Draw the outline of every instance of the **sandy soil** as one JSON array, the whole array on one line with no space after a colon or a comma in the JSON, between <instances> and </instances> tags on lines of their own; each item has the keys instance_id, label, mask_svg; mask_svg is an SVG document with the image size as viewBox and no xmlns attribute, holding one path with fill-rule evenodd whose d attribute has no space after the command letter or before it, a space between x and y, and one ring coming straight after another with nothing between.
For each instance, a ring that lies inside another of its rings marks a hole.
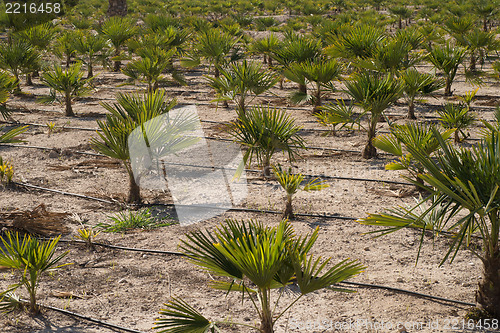
<instances>
[{"instance_id":1,"label":"sandy soil","mask_svg":"<svg viewBox=\"0 0 500 333\"><path fill-rule=\"evenodd\" d=\"M41 303L62 308L130 328L150 332L162 304L172 296L180 297L213 319L256 324L258 318L247 299L243 304L237 293L228 296L207 286L210 276L180 257L148 254L99 248L92 252L81 245L60 243L59 250L71 250L65 261L73 264L43 278L40 285L39 298ZM407 230L381 238L374 238L366 233L376 229L352 221L318 218L297 218L291 222L298 233L308 233L319 225L321 235L312 252L339 261L346 258L359 259L368 269L352 281L391 286L473 303L477 284L480 280L480 262L468 252L461 250L453 264L438 265L449 243L442 237L434 243L426 240L419 262L415 264L420 235L415 231ZM331 325L366 320L366 325L351 327L344 331L375 332L397 332L396 328L389 329L387 323L409 322L414 324L407 332L446 331L451 321L462 319L469 308L383 290L358 288L354 294L320 291L305 297L277 322L276 332L326 332L335 330ZM123 200L128 188L126 173L120 165L102 164L103 158L80 155L74 151L90 151L89 140L96 132L65 129L48 136L46 128L32 126L23 137L27 144L62 149L58 151L1 147L0 152L3 157L13 161L16 171L16 180L63 191ZM320 192L298 193L294 202L296 212L322 212L358 218L397 205L414 202L414 196L398 197L405 186L341 180L329 182L330 187ZM132 91L133 88L116 88L123 76L102 71L98 76L98 90L90 96L75 102L74 107L77 117L65 118L60 105L49 106L38 104L32 97L14 97L7 104L15 109L13 116L17 121L44 124L54 121L59 128L66 126L96 128L96 120L103 119L105 112L98 102L111 102L118 92ZM120 209L116 206L42 191L20 188L0 190L1 211L30 210L43 202L50 211L74 213L91 225L109 221L107 217ZM395 180L401 180L399 172L385 171L386 156L364 161L358 153L311 150L302 152L303 158L293 163L302 173ZM122 246L176 251L182 234L195 228L213 228L225 218L256 219L272 226L279 222L279 216L249 213L227 212L223 215L189 227L174 225L150 231L134 231L122 234L100 233L98 241ZM113 331L45 309L40 316L32 317L22 312L0 317L0 332L109 332ZM207 104L213 97L202 77L203 72L188 73L189 87L165 88L180 103L197 104L201 119L227 121L235 119L235 112ZM282 210L284 194L275 181L266 181L252 175L249 180L249 195L242 207ZM362 151L365 133L343 133L337 137L321 136L321 132L304 132L308 145ZM473 104L480 116L490 118L498 96L498 84L493 82L481 88L478 94L481 98ZM304 128L322 128L311 115L312 106L304 106L288 110ZM272 89L279 98L267 95L259 101L282 107L287 107L286 96L295 85L286 82L286 90ZM445 101L440 94L436 99L430 98L416 110L420 120ZM402 103L388 110L395 121L404 122L406 110ZM167 199L161 194L145 190L143 196L147 202L161 202ZM218 126L204 123L206 135L227 137ZM453 88L457 94L474 89L459 77ZM37 96L48 93L43 86L24 87L24 92ZM15 276L3 270L0 289L16 281ZM71 291L76 297L63 299L53 296L58 291ZM77 221L69 221L71 233L63 238L70 239L79 225ZM224 332L248 332L247 328L225 327ZM428 321L438 322L439 330L427 326ZM291 296L285 296L280 307L291 301ZM277 155L276 160L285 163L284 156ZM387 128L387 124L381 122L380 129ZM477 138L477 129L470 132Z\"/></svg>"}]
</instances>

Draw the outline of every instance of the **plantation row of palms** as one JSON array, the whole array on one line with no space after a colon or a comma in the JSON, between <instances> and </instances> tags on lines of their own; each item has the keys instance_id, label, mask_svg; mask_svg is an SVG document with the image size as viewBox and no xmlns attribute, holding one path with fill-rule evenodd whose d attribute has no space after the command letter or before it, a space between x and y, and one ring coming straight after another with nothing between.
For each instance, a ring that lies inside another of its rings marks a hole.
<instances>
[{"instance_id":1,"label":"plantation row of palms","mask_svg":"<svg viewBox=\"0 0 500 333\"><path fill-rule=\"evenodd\" d=\"M273 155L282 150L290 162L297 158L305 142L293 117L281 110L258 105L259 96L275 92L287 80L296 85L289 97L293 104L311 104L312 117L336 130L336 126L364 129L368 135L362 157L375 158L378 148L399 157L386 168L409 171L408 180L431 194L412 208L401 207L362 219L362 223L382 226L381 234L408 227L422 229L422 241L427 232L451 231L456 234L443 261L454 258L459 248L466 245L483 263L484 277L479 286L477 302L491 317L499 318L500 290L499 195L500 173L500 115L493 125L485 122L482 144L471 148L458 148L448 140L453 135L457 144L465 127L474 120L469 108L473 93L463 96L460 104L447 103L439 113L444 128L411 122L404 125L390 125L390 134L377 136L377 127L386 110L398 100L404 99L408 107L408 118L415 119L419 98L444 88L444 96L452 96L455 77L462 70L469 82L479 85L486 74L481 70L499 46L489 26L493 16L480 16L484 20L481 29L473 27L478 17L457 14L439 26L431 22L403 29L403 21L409 18L408 7L388 8L398 20L398 31L394 33L366 24L347 23L342 20L322 20L310 34L301 34L288 30L283 35L273 34L253 41L238 23L193 20L190 26L180 25L172 17L148 18L140 28L133 19L115 17L104 22L95 30L62 29L49 23L9 34L9 42L0 45L0 96L5 104L11 92L22 97L21 79L24 74L29 86L37 76L51 91L50 95L41 97L40 102L51 103L59 98L68 116L74 116L72 100L92 90L96 66L101 65L126 76L126 84L145 83L146 94L119 94L114 104L101 104L108 113L98 125L101 131L91 141L94 150L122 162L130 181L128 203L141 204L140 188L131 167L129 137L137 127L148 133L147 142L163 141L170 148L162 153L173 153L191 144L178 133L167 133L154 119L169 112L176 104L161 88L171 84L188 84L183 74L187 69L207 65L206 82L214 91L217 102L234 103L237 119L228 126L228 132L245 150L243 167L256 159L266 177L274 174L287 194L284 217L293 218L292 197L299 190L319 190L327 186L317 179L302 185L303 176L273 164ZM261 321L260 332L273 332L274 324L288 308L279 313L271 309L271 290L298 284L301 296L342 281L361 272L364 267L355 261L344 261L327 270L326 263L307 255L317 237L317 231L307 237L296 237L288 221L271 228L252 222L246 224L229 220L215 232L194 231L181 246L193 262L224 279L213 282L214 287L227 291L238 291L250 298ZM40 244L29 239L10 237L3 239L6 250L0 263L34 275L58 266L63 256L52 258L56 242L46 243L45 264L42 268L27 265ZM168 317L157 321L157 328L175 331L215 331L216 325L180 299L173 299L162 314ZM16 287L25 285L32 297L30 306L35 310L36 283L26 278ZM18 128L1 135L0 143L11 142L27 128ZM13 178L8 164L0 160L0 176ZM478 250L469 245L478 234L482 245ZM424 73L420 66L432 66L436 73ZM345 98L324 103L325 99L341 94ZM59 59L54 66L43 66L55 57ZM16 256L25 258L23 265L11 259ZM6 108L1 112L5 118L10 117L10 110ZM11 300L11 290L1 295Z\"/></svg>"}]
</instances>

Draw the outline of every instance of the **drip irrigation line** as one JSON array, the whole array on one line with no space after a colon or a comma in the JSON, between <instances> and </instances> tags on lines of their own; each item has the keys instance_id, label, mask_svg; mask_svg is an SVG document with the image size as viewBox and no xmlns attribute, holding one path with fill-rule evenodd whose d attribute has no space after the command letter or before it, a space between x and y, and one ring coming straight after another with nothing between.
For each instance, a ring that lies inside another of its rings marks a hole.
<instances>
[{"instance_id":1,"label":"drip irrigation line","mask_svg":"<svg viewBox=\"0 0 500 333\"><path fill-rule=\"evenodd\" d=\"M159 250L150 249L134 248L126 247L95 242L93 242L90 244L97 246L113 249L124 250L128 251L139 252L159 254L173 255L180 256L185 256L184 254L180 252L176 252ZM67 243L88 244L87 242L80 240L70 240L60 239L59 242L63 243ZM51 240L51 238L41 238L41 240Z\"/></svg>"},{"instance_id":2,"label":"drip irrigation line","mask_svg":"<svg viewBox=\"0 0 500 333\"><path fill-rule=\"evenodd\" d=\"M19 148L27 148L45 150L51 150L49 151L55 150L59 150L62 148L54 148L38 146L24 145L8 144L6 143L2 143L1 142L0 147L3 146ZM78 154L94 156L103 157L107 157L107 156L102 154L85 152L79 151L75 151L74 153Z\"/></svg>"},{"instance_id":3,"label":"drip irrigation line","mask_svg":"<svg viewBox=\"0 0 500 333\"><path fill-rule=\"evenodd\" d=\"M476 305L472 303L461 301L435 296L407 290L388 286L373 284L362 283L354 282L343 281L339 283L348 285L361 287L373 289L380 289L397 292L407 294L439 301L454 303L467 306L471 306L475 307Z\"/></svg>"},{"instance_id":4,"label":"drip irrigation line","mask_svg":"<svg viewBox=\"0 0 500 333\"><path fill-rule=\"evenodd\" d=\"M227 211L245 212L249 212L271 214L282 215L283 211L278 211L262 209L257 209L238 207L225 207L206 205L183 205L179 204L151 203L149 204L130 204L127 206L136 207L176 207L199 208L203 208ZM84 199L98 201L104 203L123 206L120 202L106 200L94 197L46 188L25 183L13 182L11 184L33 188L39 190L51 192L69 196L72 196ZM325 214L302 213L295 213L296 216L325 218L347 220L357 220L357 218L338 215L335 213L332 215Z\"/></svg>"},{"instance_id":5,"label":"drip irrigation line","mask_svg":"<svg viewBox=\"0 0 500 333\"><path fill-rule=\"evenodd\" d=\"M34 185L32 185L27 183L11 182L11 183L15 185L22 186L39 190L56 193L64 195L77 197L90 200L98 201L103 203L117 205L122 205L118 202L116 201L111 201L94 197L73 193L58 190L46 188Z\"/></svg>"},{"instance_id":6,"label":"drip irrigation line","mask_svg":"<svg viewBox=\"0 0 500 333\"><path fill-rule=\"evenodd\" d=\"M129 328L124 327L107 322L101 320L86 316L70 311L51 306L47 305L41 305L42 307L58 312L62 313L66 315L92 322L100 326L107 327L114 329L120 330L125 332L136 333L145 333L145 332Z\"/></svg>"},{"instance_id":7,"label":"drip irrigation line","mask_svg":"<svg viewBox=\"0 0 500 333\"><path fill-rule=\"evenodd\" d=\"M393 181L389 180L375 179L366 178L344 177L339 176L317 175L303 174L304 177L309 178L322 178L326 179L347 180L358 181L377 182L382 183L402 185L409 186L413 186L414 184L406 182ZM170 163L164 162L172 165L177 165L181 166L202 168L213 169L236 170L235 168L230 168L211 166L204 166L187 164L177 163ZM28 148L46 150L53 150L58 148L54 148L35 146L31 146L8 144L0 144L0 147L4 146L22 148ZM75 151L75 153L99 157L107 157L106 155L94 153L83 152L79 151ZM257 173L261 173L261 170L249 169L243 169L247 172ZM20 183L16 183L19 185L25 185ZM28 186L35 186L33 185L25 184ZM356 151L347 151L350 152L358 152Z\"/></svg>"}]
</instances>

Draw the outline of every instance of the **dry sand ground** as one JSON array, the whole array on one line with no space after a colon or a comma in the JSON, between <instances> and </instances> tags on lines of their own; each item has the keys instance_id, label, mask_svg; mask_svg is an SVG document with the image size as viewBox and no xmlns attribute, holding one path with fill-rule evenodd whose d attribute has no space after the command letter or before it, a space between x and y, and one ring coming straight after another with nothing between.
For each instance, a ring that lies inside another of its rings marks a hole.
<instances>
[{"instance_id":1,"label":"dry sand ground","mask_svg":"<svg viewBox=\"0 0 500 333\"><path fill-rule=\"evenodd\" d=\"M209 275L179 257L103 249L89 251L82 246L61 244L59 250L71 250L65 261L74 264L42 279L38 296L41 303L58 307L127 327L149 332L162 305L171 295L181 297L211 318L256 323L257 317L247 299L243 304L237 294L228 295L208 288ZM418 232L410 230L375 239L365 233L376 229L352 221L318 218L297 218L291 222L298 233L309 233L318 225L321 233L312 253L333 257L335 262L347 258L358 259L369 268L352 281L391 286L468 302L474 302L476 288L481 276L479 260L467 251L461 251L453 264L438 265L449 243L442 237L434 243L426 240L419 262L415 265L419 236ZM375 332L397 332L386 325L407 322L415 324L408 332L450 331L452 321L460 321L469 308L388 291L361 288L352 294L321 291L304 297L277 323L276 332L326 332L335 330L331 325L366 320L366 325L345 327L344 331ZM128 187L125 171L119 166L101 166L103 158L79 155L73 151L90 151L89 140L96 132L65 130L47 136L47 128L31 127L23 137L27 144L65 149L60 153L33 149L1 148L1 155L14 163L17 180L54 189L106 198L123 199ZM398 197L405 186L343 180L330 182L330 187L320 192L298 193L295 199L296 212L323 212L363 218L369 212L377 212L396 205L414 202L414 197ZM9 107L17 109L12 116L18 121L44 124L54 121L58 127L69 126L96 128L96 120L103 119L104 109L99 105L100 101L112 102L118 92L130 91L134 88L116 88L123 76L101 72L98 76L98 91L74 104L76 118L65 118L59 105L45 106L28 97L16 97L9 101ZM115 206L47 192L19 188L14 190L1 189L0 198L2 211L29 210L44 202L50 211L75 213L91 225L107 221L107 216L119 210ZM293 163L302 173L395 180L401 180L399 172L384 171L385 157L366 161L357 153L311 150L302 152L303 158ZM222 216L188 227L175 225L150 231L134 231L122 234L101 233L98 240L122 246L176 251L182 233L197 228L212 228L225 218L256 219L273 226L281 219L273 215L227 212ZM0 332L111 332L111 330L46 310L34 318L21 312L0 317ZM249 194L243 206L253 208L283 209L283 193L275 181L265 181L252 174L249 180ZM165 88L181 103L206 103L213 98L199 71L187 75L190 83L187 87ZM343 133L339 137L322 136L317 132L306 132L305 137L308 145L361 151L365 138L365 133ZM479 90L480 99L473 104L481 117L491 118L492 106L498 99L498 83L491 82ZM235 111L199 104L198 109L201 119L227 121L235 119ZM321 128L311 115L311 106L288 110L304 128ZM295 85L287 82L285 91L272 89L279 97L262 97L261 102L283 107L287 105L286 96ZM417 108L417 115L420 119L445 101L441 96ZM474 89L459 77L453 88L456 95ZM142 191L146 201L163 202L167 199L160 193ZM401 115L392 119L404 123L405 107L401 104L390 109L388 113ZM38 96L48 93L42 86L24 87L24 92ZM9 271L3 271L0 284L2 288L16 281ZM216 125L204 124L207 135L225 136ZM54 296L55 291L70 291L79 297L63 299ZM228 327L222 331L247 332L248 328ZM73 235L79 224L75 221L70 224ZM439 327L437 331L427 326L429 320ZM285 295L281 307L293 298ZM278 155L277 160L285 162L284 156ZM323 328L316 325L324 320ZM388 128L384 122L379 128Z\"/></svg>"}]
</instances>

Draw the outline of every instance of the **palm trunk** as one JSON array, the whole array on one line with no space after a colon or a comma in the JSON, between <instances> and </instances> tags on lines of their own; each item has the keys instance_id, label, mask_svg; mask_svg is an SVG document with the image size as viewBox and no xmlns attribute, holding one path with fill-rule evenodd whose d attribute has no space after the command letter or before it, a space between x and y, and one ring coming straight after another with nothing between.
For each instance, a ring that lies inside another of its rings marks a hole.
<instances>
[{"instance_id":1,"label":"palm trunk","mask_svg":"<svg viewBox=\"0 0 500 333\"><path fill-rule=\"evenodd\" d=\"M454 136L454 143L459 143L460 141L458 128L456 131L455 129Z\"/></svg>"},{"instance_id":2,"label":"palm trunk","mask_svg":"<svg viewBox=\"0 0 500 333\"><path fill-rule=\"evenodd\" d=\"M482 280L479 284L479 288L476 295L476 300L480 307L486 311L496 319L500 319L500 250L497 248L494 254L483 259L483 276Z\"/></svg>"},{"instance_id":3,"label":"palm trunk","mask_svg":"<svg viewBox=\"0 0 500 333\"><path fill-rule=\"evenodd\" d=\"M139 204L141 203L140 188L137 183L134 176L132 171L131 170L127 173L129 173L129 192L127 201L128 203Z\"/></svg>"},{"instance_id":4,"label":"palm trunk","mask_svg":"<svg viewBox=\"0 0 500 333\"><path fill-rule=\"evenodd\" d=\"M375 157L376 157L377 153L376 149L373 145L372 141L376 134L376 124L377 126L379 116L376 116L372 115L372 117L375 117L371 121L367 134L367 143L363 151L362 156L363 158L368 159Z\"/></svg>"},{"instance_id":5,"label":"palm trunk","mask_svg":"<svg viewBox=\"0 0 500 333\"><path fill-rule=\"evenodd\" d=\"M264 162L263 160L262 172L263 176L267 178L271 176L270 158L271 157L265 157Z\"/></svg>"},{"instance_id":6,"label":"palm trunk","mask_svg":"<svg viewBox=\"0 0 500 333\"><path fill-rule=\"evenodd\" d=\"M470 63L469 70L472 72L476 70L476 56L474 52L472 52L471 55L470 59Z\"/></svg>"},{"instance_id":7,"label":"palm trunk","mask_svg":"<svg viewBox=\"0 0 500 333\"><path fill-rule=\"evenodd\" d=\"M262 313L260 331L262 333L272 333L274 332L273 327L272 314L269 302L269 297L270 295L269 290L263 290L261 291L261 295L262 301L261 299Z\"/></svg>"},{"instance_id":8,"label":"palm trunk","mask_svg":"<svg viewBox=\"0 0 500 333\"><path fill-rule=\"evenodd\" d=\"M285 210L283 214L283 218L286 219L290 220L295 218L295 216L293 212L292 199L292 197L291 196L287 196L285 203Z\"/></svg>"},{"instance_id":9,"label":"palm trunk","mask_svg":"<svg viewBox=\"0 0 500 333\"><path fill-rule=\"evenodd\" d=\"M298 87L300 93L307 94L307 86L303 84L299 84Z\"/></svg>"},{"instance_id":10,"label":"palm trunk","mask_svg":"<svg viewBox=\"0 0 500 333\"><path fill-rule=\"evenodd\" d=\"M68 92L67 94L66 92L65 101L65 112L66 116L71 117L75 116L75 115L72 108L71 97Z\"/></svg>"},{"instance_id":11,"label":"palm trunk","mask_svg":"<svg viewBox=\"0 0 500 333\"><path fill-rule=\"evenodd\" d=\"M93 77L93 66L92 62L89 62L88 67L88 73L87 78L89 78Z\"/></svg>"},{"instance_id":12,"label":"palm trunk","mask_svg":"<svg viewBox=\"0 0 500 333\"><path fill-rule=\"evenodd\" d=\"M483 29L486 33L488 31L488 27L487 23L488 21L489 20L485 19L483 21Z\"/></svg>"},{"instance_id":13,"label":"palm trunk","mask_svg":"<svg viewBox=\"0 0 500 333\"><path fill-rule=\"evenodd\" d=\"M446 79L445 91L444 95L447 96L451 96L452 94L451 89L452 83L451 79L447 78Z\"/></svg>"},{"instance_id":14,"label":"palm trunk","mask_svg":"<svg viewBox=\"0 0 500 333\"><path fill-rule=\"evenodd\" d=\"M415 117L415 111L414 113L415 107L414 102L412 101L410 101L408 107L408 118L411 119L417 119L416 115Z\"/></svg>"},{"instance_id":15,"label":"palm trunk","mask_svg":"<svg viewBox=\"0 0 500 333\"><path fill-rule=\"evenodd\" d=\"M121 65L121 61L117 60L114 62L114 66L113 71L115 72L119 72L120 70ZM118 47L117 47L115 52L115 56L119 56L120 55L120 51Z\"/></svg>"},{"instance_id":16,"label":"palm trunk","mask_svg":"<svg viewBox=\"0 0 500 333\"><path fill-rule=\"evenodd\" d=\"M398 23L398 27L401 31L402 27L402 19L403 18L399 17Z\"/></svg>"},{"instance_id":17,"label":"palm trunk","mask_svg":"<svg viewBox=\"0 0 500 333\"><path fill-rule=\"evenodd\" d=\"M71 55L69 52L66 56L66 68L69 68L70 67L71 59Z\"/></svg>"},{"instance_id":18,"label":"palm trunk","mask_svg":"<svg viewBox=\"0 0 500 333\"><path fill-rule=\"evenodd\" d=\"M27 74L26 75L26 85L31 86L33 86L32 77L30 73L29 73Z\"/></svg>"},{"instance_id":19,"label":"palm trunk","mask_svg":"<svg viewBox=\"0 0 500 333\"><path fill-rule=\"evenodd\" d=\"M313 110L313 114L319 113L322 105L321 90L319 83L318 83L316 92L315 93L315 102Z\"/></svg>"},{"instance_id":20,"label":"palm trunk","mask_svg":"<svg viewBox=\"0 0 500 333\"><path fill-rule=\"evenodd\" d=\"M273 64L272 63L272 58L269 54L268 57L268 68L271 68Z\"/></svg>"}]
</instances>

